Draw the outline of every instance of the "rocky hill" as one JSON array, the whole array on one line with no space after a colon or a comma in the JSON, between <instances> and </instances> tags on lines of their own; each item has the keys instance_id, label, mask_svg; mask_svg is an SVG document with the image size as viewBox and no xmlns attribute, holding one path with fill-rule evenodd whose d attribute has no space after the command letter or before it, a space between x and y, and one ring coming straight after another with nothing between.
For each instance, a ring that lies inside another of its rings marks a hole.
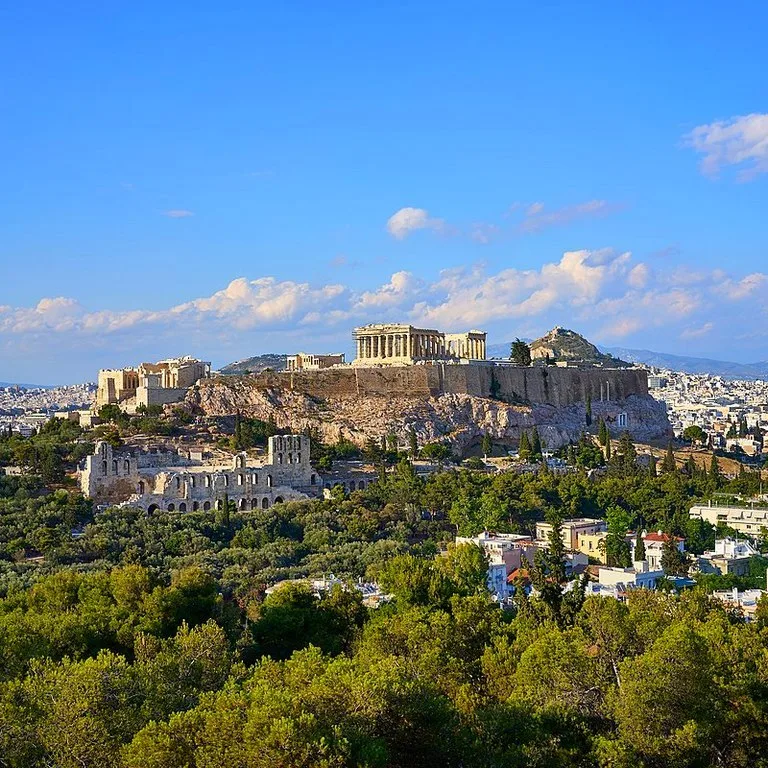
<instances>
[{"instance_id":1,"label":"rocky hill","mask_svg":"<svg viewBox=\"0 0 768 768\"><path fill-rule=\"evenodd\" d=\"M558 406L532 403L516 405L489 398L466 394L400 395L317 396L283 386L263 386L257 377L238 377L232 376L204 380L189 391L184 404L192 413L209 416L226 416L239 412L244 416L274 421L277 425L299 431L315 428L326 442L336 442L341 436L361 446L370 438L377 439L388 433L395 433L403 444L407 444L409 430L414 428L420 444L448 438L458 452L466 454L478 445L483 435L488 433L496 444L515 448L523 431L537 426L547 447L556 448L578 439L585 426L585 403ZM647 395L633 394L622 400L592 402L593 420L603 416L617 435L624 430L618 427L619 415L626 415L628 429L639 442L665 441L670 433L665 406Z\"/></svg>"},{"instance_id":2,"label":"rocky hill","mask_svg":"<svg viewBox=\"0 0 768 768\"><path fill-rule=\"evenodd\" d=\"M603 353L583 336L576 332L558 326L540 338L530 343L531 355L534 360L548 358L553 362L563 360L605 365L614 367L618 366L623 367L630 366L626 362Z\"/></svg>"},{"instance_id":3,"label":"rocky hill","mask_svg":"<svg viewBox=\"0 0 768 768\"><path fill-rule=\"evenodd\" d=\"M239 375L251 373L258 373L267 369L278 371L286 370L286 354L263 354L231 363L221 368L219 372L226 375Z\"/></svg>"}]
</instances>

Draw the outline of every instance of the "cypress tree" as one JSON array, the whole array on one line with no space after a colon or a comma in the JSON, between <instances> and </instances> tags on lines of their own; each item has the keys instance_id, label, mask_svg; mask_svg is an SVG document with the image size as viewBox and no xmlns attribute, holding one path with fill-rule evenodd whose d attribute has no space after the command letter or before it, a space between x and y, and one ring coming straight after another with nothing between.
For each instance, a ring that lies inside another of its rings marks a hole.
<instances>
[{"instance_id":1,"label":"cypress tree","mask_svg":"<svg viewBox=\"0 0 768 768\"><path fill-rule=\"evenodd\" d=\"M713 454L708 473L708 479L714 488L718 488L721 482L721 478L719 466L719 462L717 456Z\"/></svg>"},{"instance_id":2,"label":"cypress tree","mask_svg":"<svg viewBox=\"0 0 768 768\"><path fill-rule=\"evenodd\" d=\"M646 559L646 555L644 542L642 536L642 532L639 525L638 527L635 544L634 560L639 562Z\"/></svg>"},{"instance_id":3,"label":"cypress tree","mask_svg":"<svg viewBox=\"0 0 768 768\"><path fill-rule=\"evenodd\" d=\"M657 460L655 456L651 454L649 462L649 477L654 478L658 476L657 467Z\"/></svg>"},{"instance_id":4,"label":"cypress tree","mask_svg":"<svg viewBox=\"0 0 768 768\"><path fill-rule=\"evenodd\" d=\"M677 467L672 443L670 440L665 457L662 464L662 471L666 474L675 472Z\"/></svg>"},{"instance_id":5,"label":"cypress tree","mask_svg":"<svg viewBox=\"0 0 768 768\"><path fill-rule=\"evenodd\" d=\"M592 405L591 394L587 395L586 403L585 422L588 427L592 425Z\"/></svg>"},{"instance_id":6,"label":"cypress tree","mask_svg":"<svg viewBox=\"0 0 768 768\"><path fill-rule=\"evenodd\" d=\"M531 454L533 458L541 458L542 454L542 447L538 429L534 426L532 433L530 446L531 448Z\"/></svg>"},{"instance_id":7,"label":"cypress tree","mask_svg":"<svg viewBox=\"0 0 768 768\"><path fill-rule=\"evenodd\" d=\"M606 462L610 462L612 455L612 443L610 439L609 439L606 444L605 449L605 456Z\"/></svg>"},{"instance_id":8,"label":"cypress tree","mask_svg":"<svg viewBox=\"0 0 768 768\"><path fill-rule=\"evenodd\" d=\"M605 447L610 439L610 434L604 419L600 418L599 420L598 435L598 439L600 444Z\"/></svg>"},{"instance_id":9,"label":"cypress tree","mask_svg":"<svg viewBox=\"0 0 768 768\"><path fill-rule=\"evenodd\" d=\"M519 443L519 454L520 458L527 460L531 454L531 447L527 432L523 430Z\"/></svg>"}]
</instances>

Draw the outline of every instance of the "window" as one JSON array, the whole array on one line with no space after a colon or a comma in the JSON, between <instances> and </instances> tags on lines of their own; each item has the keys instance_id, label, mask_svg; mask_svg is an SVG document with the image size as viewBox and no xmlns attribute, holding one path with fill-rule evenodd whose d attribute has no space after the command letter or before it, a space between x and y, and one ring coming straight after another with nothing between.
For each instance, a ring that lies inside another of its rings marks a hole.
<instances>
[{"instance_id":1,"label":"window","mask_svg":"<svg viewBox=\"0 0 768 768\"><path fill-rule=\"evenodd\" d=\"M102 473L105 477L107 474L107 462L106 460L102 462Z\"/></svg>"},{"instance_id":2,"label":"window","mask_svg":"<svg viewBox=\"0 0 768 768\"><path fill-rule=\"evenodd\" d=\"M205 511L209 511L211 506L209 501L205 501L203 505L203 510Z\"/></svg>"},{"instance_id":3,"label":"window","mask_svg":"<svg viewBox=\"0 0 768 768\"><path fill-rule=\"evenodd\" d=\"M211 486L211 477L210 475L206 475L204 482L205 487L208 488Z\"/></svg>"},{"instance_id":4,"label":"window","mask_svg":"<svg viewBox=\"0 0 768 768\"><path fill-rule=\"evenodd\" d=\"M175 510L175 506L173 503L169 503L167 506L167 511L172 512Z\"/></svg>"},{"instance_id":5,"label":"window","mask_svg":"<svg viewBox=\"0 0 768 768\"><path fill-rule=\"evenodd\" d=\"M127 473L131 472L130 471L130 464L129 460L124 460L124 471Z\"/></svg>"},{"instance_id":6,"label":"window","mask_svg":"<svg viewBox=\"0 0 768 768\"><path fill-rule=\"evenodd\" d=\"M310 478L310 483L311 485L315 485L317 479L315 474L312 474Z\"/></svg>"},{"instance_id":7,"label":"window","mask_svg":"<svg viewBox=\"0 0 768 768\"><path fill-rule=\"evenodd\" d=\"M272 478L271 474L267 476L267 485L268 487L272 487Z\"/></svg>"},{"instance_id":8,"label":"window","mask_svg":"<svg viewBox=\"0 0 768 768\"><path fill-rule=\"evenodd\" d=\"M179 512L185 512L187 511L187 507L185 502L184 504L183 502L179 504Z\"/></svg>"},{"instance_id":9,"label":"window","mask_svg":"<svg viewBox=\"0 0 768 768\"><path fill-rule=\"evenodd\" d=\"M190 479L190 484L192 488L195 488L196 486L196 480L194 476L191 476Z\"/></svg>"},{"instance_id":10,"label":"window","mask_svg":"<svg viewBox=\"0 0 768 768\"><path fill-rule=\"evenodd\" d=\"M117 460L113 460L112 463L112 470L113 474L117 474L118 472L118 464Z\"/></svg>"},{"instance_id":11,"label":"window","mask_svg":"<svg viewBox=\"0 0 768 768\"><path fill-rule=\"evenodd\" d=\"M145 492L145 485L144 481L139 481L138 486L138 493L142 496Z\"/></svg>"},{"instance_id":12,"label":"window","mask_svg":"<svg viewBox=\"0 0 768 768\"><path fill-rule=\"evenodd\" d=\"M244 483L244 477L242 473L241 473L239 474L238 475L238 485L243 485Z\"/></svg>"},{"instance_id":13,"label":"window","mask_svg":"<svg viewBox=\"0 0 768 768\"><path fill-rule=\"evenodd\" d=\"M177 476L175 479L175 485L177 490L179 490L181 486L181 481L180 477Z\"/></svg>"},{"instance_id":14,"label":"window","mask_svg":"<svg viewBox=\"0 0 768 768\"><path fill-rule=\"evenodd\" d=\"M269 507L269 501L267 498L263 498L262 503L262 509L268 509Z\"/></svg>"}]
</instances>

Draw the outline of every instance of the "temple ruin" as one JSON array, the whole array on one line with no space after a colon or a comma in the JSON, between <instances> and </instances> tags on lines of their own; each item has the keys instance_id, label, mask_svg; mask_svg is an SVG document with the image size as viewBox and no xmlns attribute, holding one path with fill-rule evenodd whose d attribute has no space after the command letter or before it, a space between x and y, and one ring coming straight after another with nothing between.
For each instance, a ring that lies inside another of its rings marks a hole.
<instances>
[{"instance_id":1,"label":"temple ruin","mask_svg":"<svg viewBox=\"0 0 768 768\"><path fill-rule=\"evenodd\" d=\"M425 329L403 324L372 324L353 329L356 348L356 358L353 364L357 366L402 365L410 365L428 362L454 362L478 360L486 360L486 332L474 330L465 333L449 334L433 329Z\"/></svg>"}]
</instances>

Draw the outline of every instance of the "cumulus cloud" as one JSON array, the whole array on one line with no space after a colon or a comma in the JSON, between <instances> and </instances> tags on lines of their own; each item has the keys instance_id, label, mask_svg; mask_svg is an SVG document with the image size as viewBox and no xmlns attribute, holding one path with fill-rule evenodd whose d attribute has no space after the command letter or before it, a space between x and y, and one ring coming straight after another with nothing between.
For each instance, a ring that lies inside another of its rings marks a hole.
<instances>
[{"instance_id":1,"label":"cumulus cloud","mask_svg":"<svg viewBox=\"0 0 768 768\"><path fill-rule=\"evenodd\" d=\"M603 200L591 200L585 202L567 206L548 211L543 203L537 202L528 206L523 219L519 225L519 231L527 233L538 232L551 227L562 226L581 219L606 216L620 207Z\"/></svg>"},{"instance_id":2,"label":"cumulus cloud","mask_svg":"<svg viewBox=\"0 0 768 768\"><path fill-rule=\"evenodd\" d=\"M767 275L760 273L754 273L747 275L740 279L734 280L720 271L716 271L714 275L716 279L720 279L723 281L716 287L716 291L725 297L730 300L738 301L749 297L753 295L766 284Z\"/></svg>"},{"instance_id":3,"label":"cumulus cloud","mask_svg":"<svg viewBox=\"0 0 768 768\"><path fill-rule=\"evenodd\" d=\"M764 288L768 275L761 273L738 275L715 270L664 271L634 260L631 253L603 249L569 251L539 267L492 270L481 264L444 270L428 279L408 270L397 271L380 284L356 289L339 283L316 283L265 276L252 279L238 277L215 292L160 309L91 310L69 297L43 298L30 307L0 306L0 344L16 338L21 345L32 339L59 348L105 345L140 349L162 336L172 345L195 337L203 348L249 334L249 338L262 335L272 349L274 344L295 344L299 338L338 340L347 338L350 327L369 322L402 320L450 331L481 327L506 339L535 326L539 331L555 324L574 326L595 338L625 337L663 328L665 338L698 339L718 329L735 331L741 324L746 303L756 315L768 309Z\"/></svg>"},{"instance_id":4,"label":"cumulus cloud","mask_svg":"<svg viewBox=\"0 0 768 768\"><path fill-rule=\"evenodd\" d=\"M684 143L703 155L700 166L703 173L714 176L725 166L740 166L742 180L746 180L768 171L768 113L754 113L698 126L684 136Z\"/></svg>"},{"instance_id":5,"label":"cumulus cloud","mask_svg":"<svg viewBox=\"0 0 768 768\"><path fill-rule=\"evenodd\" d=\"M174 218L174 219L191 217L195 215L192 211L184 209L171 209L163 212L163 215L169 218Z\"/></svg>"},{"instance_id":6,"label":"cumulus cloud","mask_svg":"<svg viewBox=\"0 0 768 768\"><path fill-rule=\"evenodd\" d=\"M429 229L440 232L445 229L445 223L442 219L430 217L427 210L421 208L407 207L403 207L393 214L387 221L387 229L390 235L398 239L403 239L409 235L413 231L424 229Z\"/></svg>"}]
</instances>

